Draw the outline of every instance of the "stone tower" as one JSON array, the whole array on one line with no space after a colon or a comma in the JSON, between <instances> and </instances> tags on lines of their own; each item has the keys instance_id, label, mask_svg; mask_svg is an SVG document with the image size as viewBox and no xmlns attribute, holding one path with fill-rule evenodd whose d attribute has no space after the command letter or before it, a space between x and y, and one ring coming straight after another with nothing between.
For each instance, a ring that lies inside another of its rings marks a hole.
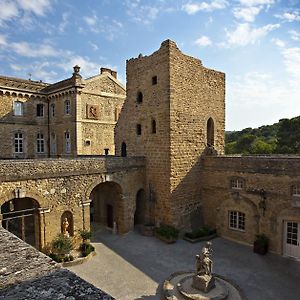
<instances>
[{"instance_id":1,"label":"stone tower","mask_svg":"<svg viewBox=\"0 0 300 300\"><path fill-rule=\"evenodd\" d=\"M151 218L157 221L174 225L180 228L190 227L193 222L193 214L201 205L201 197L200 192L201 178L199 178L201 156L206 153L224 154L225 96L225 74L203 67L200 60L186 55L181 52L173 41L165 40L159 50L148 56L141 56L127 61L127 97L121 112L115 131L116 154L124 156L145 156L147 163L147 193L149 202L153 207Z\"/></svg>"}]
</instances>

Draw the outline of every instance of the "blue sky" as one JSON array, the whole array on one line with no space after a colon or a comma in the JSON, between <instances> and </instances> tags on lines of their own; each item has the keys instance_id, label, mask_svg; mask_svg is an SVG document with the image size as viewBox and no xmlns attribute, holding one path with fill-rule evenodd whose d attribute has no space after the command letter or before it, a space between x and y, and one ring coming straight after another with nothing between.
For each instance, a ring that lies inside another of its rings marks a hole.
<instances>
[{"instance_id":1,"label":"blue sky","mask_svg":"<svg viewBox=\"0 0 300 300\"><path fill-rule=\"evenodd\" d=\"M183 52L201 59L204 66L226 72L226 130L237 130L247 127L255 127L276 122L282 118L300 116L300 0L207 0L203 1L191 0L80 0L0 0L0 66L2 75L29 78L29 72L33 80L41 80L51 83L71 76L73 66L77 64L81 66L81 73L85 78L97 74L101 66L110 67L118 71L119 79L125 84L125 70L126 60L141 53L147 55L158 49L162 41L168 38L174 40Z\"/></svg>"}]
</instances>

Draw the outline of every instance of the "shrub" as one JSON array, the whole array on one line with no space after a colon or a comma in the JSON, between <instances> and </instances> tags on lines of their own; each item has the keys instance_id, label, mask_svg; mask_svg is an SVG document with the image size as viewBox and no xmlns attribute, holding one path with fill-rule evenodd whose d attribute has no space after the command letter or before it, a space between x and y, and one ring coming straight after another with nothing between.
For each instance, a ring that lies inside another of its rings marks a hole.
<instances>
[{"instance_id":1,"label":"shrub","mask_svg":"<svg viewBox=\"0 0 300 300\"><path fill-rule=\"evenodd\" d=\"M89 231L84 229L79 231L80 233L81 239L82 237L83 243L84 243L91 238L92 234L91 231Z\"/></svg>"},{"instance_id":2,"label":"shrub","mask_svg":"<svg viewBox=\"0 0 300 300\"><path fill-rule=\"evenodd\" d=\"M53 253L63 257L70 252L73 248L72 240L68 237L60 233L52 242L51 244Z\"/></svg>"},{"instance_id":3,"label":"shrub","mask_svg":"<svg viewBox=\"0 0 300 300\"><path fill-rule=\"evenodd\" d=\"M160 224L162 225L158 228L156 228L155 232L159 235L163 236L164 237L169 238L178 239L179 231L175 227L168 225L164 224Z\"/></svg>"},{"instance_id":4,"label":"shrub","mask_svg":"<svg viewBox=\"0 0 300 300\"><path fill-rule=\"evenodd\" d=\"M211 235L217 232L216 231L215 229L212 229L206 226L203 227L199 229L195 230L194 231L185 233L185 236L191 239L194 239Z\"/></svg>"},{"instance_id":5,"label":"shrub","mask_svg":"<svg viewBox=\"0 0 300 300\"><path fill-rule=\"evenodd\" d=\"M89 243L83 243L80 245L80 249L82 253L82 256L85 257L89 255L89 254L95 250L95 248Z\"/></svg>"}]
</instances>

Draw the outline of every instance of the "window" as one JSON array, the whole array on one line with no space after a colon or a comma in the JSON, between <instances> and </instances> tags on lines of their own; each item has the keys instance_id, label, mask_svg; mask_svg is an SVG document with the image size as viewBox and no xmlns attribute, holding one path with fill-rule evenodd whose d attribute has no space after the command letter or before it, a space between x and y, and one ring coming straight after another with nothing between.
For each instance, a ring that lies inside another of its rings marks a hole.
<instances>
[{"instance_id":1,"label":"window","mask_svg":"<svg viewBox=\"0 0 300 300\"><path fill-rule=\"evenodd\" d=\"M70 115L71 113L71 109L70 100L66 100L64 103L64 111L65 115Z\"/></svg>"},{"instance_id":2,"label":"window","mask_svg":"<svg viewBox=\"0 0 300 300\"><path fill-rule=\"evenodd\" d=\"M156 132L156 121L154 120L152 120L151 126L151 130L152 134L155 134Z\"/></svg>"},{"instance_id":3,"label":"window","mask_svg":"<svg viewBox=\"0 0 300 300\"><path fill-rule=\"evenodd\" d=\"M65 152L66 154L70 154L71 152L71 140L69 131L66 131L65 134Z\"/></svg>"},{"instance_id":4,"label":"window","mask_svg":"<svg viewBox=\"0 0 300 300\"><path fill-rule=\"evenodd\" d=\"M50 113L51 117L54 117L55 115L55 104L51 104L50 109Z\"/></svg>"},{"instance_id":5,"label":"window","mask_svg":"<svg viewBox=\"0 0 300 300\"><path fill-rule=\"evenodd\" d=\"M45 152L45 148L44 135L42 133L38 133L37 136L37 153L43 153Z\"/></svg>"},{"instance_id":6,"label":"window","mask_svg":"<svg viewBox=\"0 0 300 300\"><path fill-rule=\"evenodd\" d=\"M121 155L122 157L126 157L127 155L127 147L125 142L122 142L121 149Z\"/></svg>"},{"instance_id":7,"label":"window","mask_svg":"<svg viewBox=\"0 0 300 300\"><path fill-rule=\"evenodd\" d=\"M153 76L152 79L152 85L156 85L157 83L157 76Z\"/></svg>"},{"instance_id":8,"label":"window","mask_svg":"<svg viewBox=\"0 0 300 300\"><path fill-rule=\"evenodd\" d=\"M299 196L300 198L300 185L294 185L292 188L292 195L295 196Z\"/></svg>"},{"instance_id":9,"label":"window","mask_svg":"<svg viewBox=\"0 0 300 300\"><path fill-rule=\"evenodd\" d=\"M240 178L233 178L235 179L231 179L231 188L234 189L243 189L244 187L244 180Z\"/></svg>"},{"instance_id":10,"label":"window","mask_svg":"<svg viewBox=\"0 0 300 300\"><path fill-rule=\"evenodd\" d=\"M244 231L245 229L245 214L241 212L235 211L229 211L229 228L231 229Z\"/></svg>"},{"instance_id":11,"label":"window","mask_svg":"<svg viewBox=\"0 0 300 300\"><path fill-rule=\"evenodd\" d=\"M13 106L13 110L14 116L23 116L23 103L19 101L14 101Z\"/></svg>"},{"instance_id":12,"label":"window","mask_svg":"<svg viewBox=\"0 0 300 300\"><path fill-rule=\"evenodd\" d=\"M37 104L36 109L36 115L39 117L43 117L44 115L44 104Z\"/></svg>"},{"instance_id":13,"label":"window","mask_svg":"<svg viewBox=\"0 0 300 300\"><path fill-rule=\"evenodd\" d=\"M137 124L136 129L136 131L137 135L141 135L142 131L141 124Z\"/></svg>"},{"instance_id":14,"label":"window","mask_svg":"<svg viewBox=\"0 0 300 300\"><path fill-rule=\"evenodd\" d=\"M109 148L105 148L104 150L105 156L108 156L109 154Z\"/></svg>"},{"instance_id":15,"label":"window","mask_svg":"<svg viewBox=\"0 0 300 300\"><path fill-rule=\"evenodd\" d=\"M137 97L137 103L139 104L143 102L143 96L142 92L138 92Z\"/></svg>"},{"instance_id":16,"label":"window","mask_svg":"<svg viewBox=\"0 0 300 300\"><path fill-rule=\"evenodd\" d=\"M23 153L23 134L21 133L15 133L14 141L15 149L15 153Z\"/></svg>"},{"instance_id":17,"label":"window","mask_svg":"<svg viewBox=\"0 0 300 300\"><path fill-rule=\"evenodd\" d=\"M207 122L207 146L214 146L214 123L212 118L209 118Z\"/></svg>"}]
</instances>

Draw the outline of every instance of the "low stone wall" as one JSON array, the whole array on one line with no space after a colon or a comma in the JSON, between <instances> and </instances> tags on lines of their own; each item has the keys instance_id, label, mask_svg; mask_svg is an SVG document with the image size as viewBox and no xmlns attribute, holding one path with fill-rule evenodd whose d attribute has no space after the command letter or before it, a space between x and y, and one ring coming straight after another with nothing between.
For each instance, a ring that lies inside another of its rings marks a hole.
<instances>
[{"instance_id":1,"label":"low stone wall","mask_svg":"<svg viewBox=\"0 0 300 300\"><path fill-rule=\"evenodd\" d=\"M113 298L97 288L80 278L69 270L59 268L57 264L51 259L0 227L0 253L1 257L0 266L0 299L6 300L13 299L67 299L71 300L80 299L92 299L113 300Z\"/></svg>"}]
</instances>

